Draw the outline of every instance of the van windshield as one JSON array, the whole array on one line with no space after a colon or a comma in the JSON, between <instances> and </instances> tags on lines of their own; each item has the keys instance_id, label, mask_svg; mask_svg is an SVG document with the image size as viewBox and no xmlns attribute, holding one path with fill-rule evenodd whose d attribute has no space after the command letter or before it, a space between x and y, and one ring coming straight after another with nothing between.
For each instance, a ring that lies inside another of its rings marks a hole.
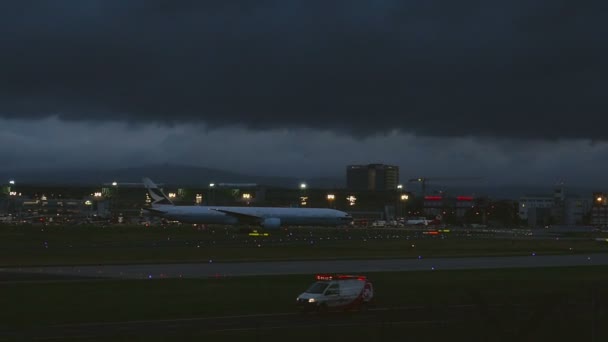
<instances>
[{"instance_id":1,"label":"van windshield","mask_svg":"<svg viewBox=\"0 0 608 342\"><path fill-rule=\"evenodd\" d=\"M317 282L312 285L309 288L306 292L309 293L323 293L329 284L330 283L324 282Z\"/></svg>"}]
</instances>

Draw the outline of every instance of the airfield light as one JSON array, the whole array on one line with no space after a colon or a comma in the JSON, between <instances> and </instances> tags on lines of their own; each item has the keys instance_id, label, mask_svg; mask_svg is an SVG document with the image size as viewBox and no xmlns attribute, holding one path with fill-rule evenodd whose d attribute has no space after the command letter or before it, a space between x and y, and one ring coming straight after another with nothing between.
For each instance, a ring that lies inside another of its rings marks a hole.
<instances>
[{"instance_id":1,"label":"airfield light","mask_svg":"<svg viewBox=\"0 0 608 342\"><path fill-rule=\"evenodd\" d=\"M354 206L356 202L356 197L352 195L348 197L347 198L348 202L349 200L349 205L352 206Z\"/></svg>"},{"instance_id":2,"label":"airfield light","mask_svg":"<svg viewBox=\"0 0 608 342\"><path fill-rule=\"evenodd\" d=\"M401 185L400 183L398 186L397 184L397 189L402 189L403 187L402 183Z\"/></svg>"},{"instance_id":3,"label":"airfield light","mask_svg":"<svg viewBox=\"0 0 608 342\"><path fill-rule=\"evenodd\" d=\"M400 196L400 198L403 202L404 201L409 199L409 195L405 194L404 194Z\"/></svg>"},{"instance_id":4,"label":"airfield light","mask_svg":"<svg viewBox=\"0 0 608 342\"><path fill-rule=\"evenodd\" d=\"M243 199L249 199L251 198L251 194L247 193L243 193L242 196Z\"/></svg>"},{"instance_id":5,"label":"airfield light","mask_svg":"<svg viewBox=\"0 0 608 342\"><path fill-rule=\"evenodd\" d=\"M327 200L331 200L330 201L335 199L335 195L333 194L328 194L327 196Z\"/></svg>"},{"instance_id":6,"label":"airfield light","mask_svg":"<svg viewBox=\"0 0 608 342\"><path fill-rule=\"evenodd\" d=\"M85 203L85 205L89 206L92 205L92 201L88 200L86 200Z\"/></svg>"},{"instance_id":7,"label":"airfield light","mask_svg":"<svg viewBox=\"0 0 608 342\"><path fill-rule=\"evenodd\" d=\"M112 186L117 186L118 184L115 180L113 183L112 181Z\"/></svg>"},{"instance_id":8,"label":"airfield light","mask_svg":"<svg viewBox=\"0 0 608 342\"><path fill-rule=\"evenodd\" d=\"M210 182L209 187L213 188L215 185L215 183L211 183Z\"/></svg>"},{"instance_id":9,"label":"airfield light","mask_svg":"<svg viewBox=\"0 0 608 342\"><path fill-rule=\"evenodd\" d=\"M300 186L301 189L306 189L307 186L306 183L301 183Z\"/></svg>"},{"instance_id":10,"label":"airfield light","mask_svg":"<svg viewBox=\"0 0 608 342\"><path fill-rule=\"evenodd\" d=\"M11 185L15 185L15 181L14 180L10 180L9 183Z\"/></svg>"}]
</instances>

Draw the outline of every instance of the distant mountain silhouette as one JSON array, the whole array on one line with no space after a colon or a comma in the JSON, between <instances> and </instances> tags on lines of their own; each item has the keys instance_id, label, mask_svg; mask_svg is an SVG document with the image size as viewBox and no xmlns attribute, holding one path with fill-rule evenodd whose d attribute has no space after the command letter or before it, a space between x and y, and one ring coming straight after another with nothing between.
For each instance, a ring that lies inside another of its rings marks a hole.
<instances>
[{"instance_id":1,"label":"distant mountain silhouette","mask_svg":"<svg viewBox=\"0 0 608 342\"><path fill-rule=\"evenodd\" d=\"M143 166L108 170L100 169L90 169L40 170L0 171L1 183L13 178L23 184L74 185L93 185L112 182L141 182L142 177L148 177L158 183L171 184L178 184L186 186L208 186L210 182L219 183L254 183L262 185L281 187L298 187L301 181L305 181L309 187L318 188L340 188L345 186L343 179L321 178L301 179L292 177L247 175L235 172L217 169L173 164L157 164Z\"/></svg>"},{"instance_id":2,"label":"distant mountain silhouette","mask_svg":"<svg viewBox=\"0 0 608 342\"><path fill-rule=\"evenodd\" d=\"M347 185L344 179L332 178L307 178L260 176L243 174L231 171L209 168L171 164L156 164L146 166L104 170L100 169L40 170L0 171L0 184L4 184L10 179L15 179L17 183L38 185L97 185L114 181L121 182L141 182L142 177L148 177L158 183L187 186L206 187L211 183L255 183L261 185L288 188L294 188L299 186L300 182L305 181L310 188L343 188ZM485 196L496 199L517 199L526 195L552 195L555 187L548 185L504 185L480 184L444 185L434 183L427 188L427 194L436 194L439 188L450 196L464 195ZM583 198L592 196L592 191L603 191L607 189L594 189L586 186L563 186L567 195L576 195ZM404 182L405 190L419 195L420 189L419 185Z\"/></svg>"}]
</instances>

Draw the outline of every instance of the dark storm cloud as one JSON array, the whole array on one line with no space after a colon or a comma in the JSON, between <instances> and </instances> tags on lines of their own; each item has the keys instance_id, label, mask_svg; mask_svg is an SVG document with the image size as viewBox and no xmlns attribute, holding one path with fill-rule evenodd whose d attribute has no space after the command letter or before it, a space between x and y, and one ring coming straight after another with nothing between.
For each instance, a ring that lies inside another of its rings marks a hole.
<instances>
[{"instance_id":1,"label":"dark storm cloud","mask_svg":"<svg viewBox=\"0 0 608 342\"><path fill-rule=\"evenodd\" d=\"M172 124L201 121L212 127L238 125L256 129L284 127L306 127L359 135L368 135L396 129L423 135L450 136L491 136L537 138L606 138L608 71L605 19L608 9L606 1L575 2L551 0L537 1L272 1L19 1L3 5L0 14L0 115L11 118L38 118L56 115L65 120L105 120L154 121Z\"/></svg>"}]
</instances>

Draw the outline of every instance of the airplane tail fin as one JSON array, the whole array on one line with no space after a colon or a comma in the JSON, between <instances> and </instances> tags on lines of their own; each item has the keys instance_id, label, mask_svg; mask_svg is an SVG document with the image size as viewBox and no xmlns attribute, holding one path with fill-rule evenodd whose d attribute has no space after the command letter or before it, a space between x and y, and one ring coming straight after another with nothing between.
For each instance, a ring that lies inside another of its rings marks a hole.
<instances>
[{"instance_id":1,"label":"airplane tail fin","mask_svg":"<svg viewBox=\"0 0 608 342\"><path fill-rule=\"evenodd\" d=\"M165 194L157 186L151 179L147 178L143 178L142 180L149 194L153 201L152 204L154 205L158 204L165 205L174 205Z\"/></svg>"}]
</instances>

